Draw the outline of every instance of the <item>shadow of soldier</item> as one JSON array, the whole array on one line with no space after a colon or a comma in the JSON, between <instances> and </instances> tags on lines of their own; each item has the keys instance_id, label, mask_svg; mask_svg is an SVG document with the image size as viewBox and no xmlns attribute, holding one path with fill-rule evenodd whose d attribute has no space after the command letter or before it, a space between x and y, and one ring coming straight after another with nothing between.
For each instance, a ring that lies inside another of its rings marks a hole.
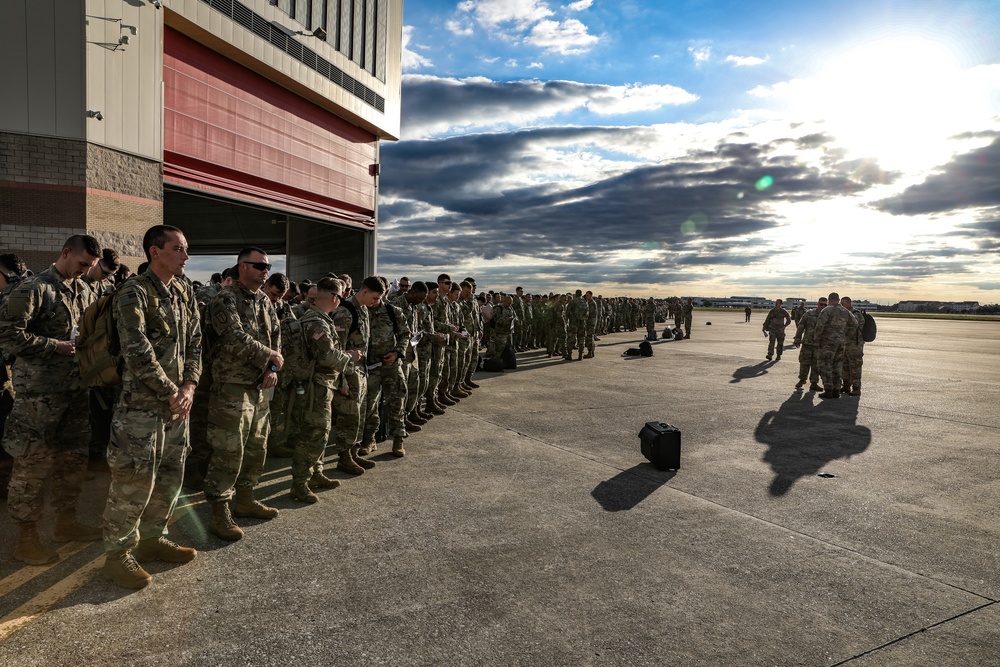
<instances>
[{"instance_id":1,"label":"shadow of soldier","mask_svg":"<svg viewBox=\"0 0 1000 667\"><path fill-rule=\"evenodd\" d=\"M675 476L677 471L659 471L649 463L644 462L620 473L611 479L603 481L590 493L604 510L611 512L629 510L633 508Z\"/></svg>"},{"instance_id":2,"label":"shadow of soldier","mask_svg":"<svg viewBox=\"0 0 1000 667\"><path fill-rule=\"evenodd\" d=\"M762 417L755 431L755 440L769 446L762 459L771 466L775 474L769 489L771 496L784 496L799 478L817 474L830 461L849 458L866 450L872 440L870 428L857 425L858 401L822 401L813 405L813 394L797 390L775 411L770 411Z\"/></svg>"},{"instance_id":3,"label":"shadow of soldier","mask_svg":"<svg viewBox=\"0 0 1000 667\"><path fill-rule=\"evenodd\" d=\"M733 378L729 383L737 383L745 379L751 379L764 376L768 373L768 369L776 363L772 361L765 361L754 365L741 367L734 371Z\"/></svg>"}]
</instances>

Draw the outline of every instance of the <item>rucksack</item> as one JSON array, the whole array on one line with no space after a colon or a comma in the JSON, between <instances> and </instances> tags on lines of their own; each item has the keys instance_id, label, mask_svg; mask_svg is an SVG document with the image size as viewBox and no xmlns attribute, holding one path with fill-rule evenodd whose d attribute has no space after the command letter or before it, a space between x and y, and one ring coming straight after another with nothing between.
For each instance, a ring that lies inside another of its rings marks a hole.
<instances>
[{"instance_id":1,"label":"rucksack","mask_svg":"<svg viewBox=\"0 0 1000 667\"><path fill-rule=\"evenodd\" d=\"M282 386L287 386L291 381L302 382L311 379L314 371L315 361L312 357L306 335L306 328L302 320L287 317L280 323L280 333L282 345L281 353L284 359L280 380Z\"/></svg>"},{"instance_id":2,"label":"rucksack","mask_svg":"<svg viewBox=\"0 0 1000 667\"><path fill-rule=\"evenodd\" d=\"M484 358L482 364L482 370L485 372L504 372L504 360L500 357L494 357L490 358Z\"/></svg>"},{"instance_id":3,"label":"rucksack","mask_svg":"<svg viewBox=\"0 0 1000 667\"><path fill-rule=\"evenodd\" d=\"M866 312L863 312L864 323L862 329L862 337L865 342L871 342L875 340L877 333L877 325L875 319Z\"/></svg>"},{"instance_id":4,"label":"rucksack","mask_svg":"<svg viewBox=\"0 0 1000 667\"><path fill-rule=\"evenodd\" d=\"M640 355L645 357L649 357L653 356L653 352L651 344L647 341L643 340L639 345Z\"/></svg>"},{"instance_id":5,"label":"rucksack","mask_svg":"<svg viewBox=\"0 0 1000 667\"><path fill-rule=\"evenodd\" d=\"M500 354L504 365L504 369L517 369L516 355L512 346L508 343Z\"/></svg>"}]
</instances>

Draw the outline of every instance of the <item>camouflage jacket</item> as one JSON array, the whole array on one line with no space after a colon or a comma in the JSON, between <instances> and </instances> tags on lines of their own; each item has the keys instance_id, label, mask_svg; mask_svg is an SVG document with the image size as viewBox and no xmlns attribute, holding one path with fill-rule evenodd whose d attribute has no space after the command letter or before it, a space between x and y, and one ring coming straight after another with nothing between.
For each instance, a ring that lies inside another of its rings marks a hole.
<instances>
[{"instance_id":1,"label":"camouflage jacket","mask_svg":"<svg viewBox=\"0 0 1000 667\"><path fill-rule=\"evenodd\" d=\"M174 278L168 288L152 270L148 269L141 277L131 277L118 288L114 301L114 310L123 361L123 399L129 406L169 415L168 400L184 382L198 383L201 375L201 329L197 305L192 289L183 281Z\"/></svg>"},{"instance_id":2,"label":"camouflage jacket","mask_svg":"<svg viewBox=\"0 0 1000 667\"><path fill-rule=\"evenodd\" d=\"M773 333L778 334L784 331L785 327L792 321L787 311L780 307L776 306L769 311L762 326L763 330Z\"/></svg>"},{"instance_id":3,"label":"camouflage jacket","mask_svg":"<svg viewBox=\"0 0 1000 667\"><path fill-rule=\"evenodd\" d=\"M195 293L195 299L199 308L203 308L209 304L218 294L221 288L217 285L213 284L209 284L197 289Z\"/></svg>"},{"instance_id":4,"label":"camouflage jacket","mask_svg":"<svg viewBox=\"0 0 1000 667\"><path fill-rule=\"evenodd\" d=\"M475 337L483 331L483 324L482 317L479 305L474 296L470 296L467 300L460 297L459 303L467 330Z\"/></svg>"},{"instance_id":5,"label":"camouflage jacket","mask_svg":"<svg viewBox=\"0 0 1000 667\"><path fill-rule=\"evenodd\" d=\"M848 310L857 322L853 335L847 334L845 336L845 343L848 348L864 347L863 329L864 325L864 314L860 311Z\"/></svg>"},{"instance_id":6,"label":"camouflage jacket","mask_svg":"<svg viewBox=\"0 0 1000 667\"><path fill-rule=\"evenodd\" d=\"M95 300L107 294L109 294L115 291L115 284L109 279L96 281L85 274L79 279L83 282L91 289L95 296Z\"/></svg>"},{"instance_id":7,"label":"camouflage jacket","mask_svg":"<svg viewBox=\"0 0 1000 667\"><path fill-rule=\"evenodd\" d=\"M801 318L805 315L806 311L805 307L800 303L791 310L791 319L797 323L799 322Z\"/></svg>"},{"instance_id":8,"label":"camouflage jacket","mask_svg":"<svg viewBox=\"0 0 1000 667\"><path fill-rule=\"evenodd\" d=\"M596 326L598 319L599 306L595 299L591 299L588 303L588 315L587 320L589 325L594 325Z\"/></svg>"},{"instance_id":9,"label":"camouflage jacket","mask_svg":"<svg viewBox=\"0 0 1000 667\"><path fill-rule=\"evenodd\" d=\"M801 344L813 346L818 345L819 341L816 338L816 327L820 311L816 309L809 309L799 320L796 329L794 340L795 344Z\"/></svg>"},{"instance_id":10,"label":"camouflage jacket","mask_svg":"<svg viewBox=\"0 0 1000 667\"><path fill-rule=\"evenodd\" d=\"M230 383L251 386L257 385L268 366L272 351L280 349L280 326L273 304L261 291L251 292L238 282L222 289L208 305L207 326L211 327L214 339L211 366L212 379L214 383Z\"/></svg>"},{"instance_id":11,"label":"camouflage jacket","mask_svg":"<svg viewBox=\"0 0 1000 667\"><path fill-rule=\"evenodd\" d=\"M429 359L430 351L435 332L433 314L431 308L425 303L420 303L415 306L417 325L413 332L421 332L423 335L417 347L418 354L424 356Z\"/></svg>"},{"instance_id":12,"label":"camouflage jacket","mask_svg":"<svg viewBox=\"0 0 1000 667\"><path fill-rule=\"evenodd\" d=\"M406 318L397 306L387 302L382 302L376 309L369 309L371 331L367 359L368 363L372 364L382 361L383 357L392 352L396 352L399 357L403 358L409 346L411 331ZM390 318L390 308L395 320L395 326Z\"/></svg>"},{"instance_id":13,"label":"camouflage jacket","mask_svg":"<svg viewBox=\"0 0 1000 667\"><path fill-rule=\"evenodd\" d=\"M684 303L682 307L683 317L686 319L691 319L693 316L693 307L694 309L693 303Z\"/></svg>"},{"instance_id":14,"label":"camouflage jacket","mask_svg":"<svg viewBox=\"0 0 1000 667\"><path fill-rule=\"evenodd\" d=\"M312 380L313 382L332 389L338 388L341 374L349 376L355 374L355 365L351 358L341 347L333 319L326 313L315 307L309 307L299 320L302 325L311 358L315 361L315 365Z\"/></svg>"},{"instance_id":15,"label":"camouflage jacket","mask_svg":"<svg viewBox=\"0 0 1000 667\"><path fill-rule=\"evenodd\" d=\"M857 321L848 310L839 304L830 304L825 307L818 317L815 336L820 345L843 345L849 337L853 336L857 327Z\"/></svg>"},{"instance_id":16,"label":"camouflage jacket","mask_svg":"<svg viewBox=\"0 0 1000 667\"><path fill-rule=\"evenodd\" d=\"M448 309L449 319L451 323L458 327L458 331L449 337L448 346L457 347L459 343L459 337L458 333L464 328L467 332L469 329L464 320L464 313L461 308L460 302L457 300L448 302Z\"/></svg>"},{"instance_id":17,"label":"camouflage jacket","mask_svg":"<svg viewBox=\"0 0 1000 667\"><path fill-rule=\"evenodd\" d=\"M494 333L500 335L505 335L510 333L510 328L514 315L513 310L509 307L498 305L494 307L492 322L494 326Z\"/></svg>"},{"instance_id":18,"label":"camouflage jacket","mask_svg":"<svg viewBox=\"0 0 1000 667\"><path fill-rule=\"evenodd\" d=\"M452 322L449 318L448 300L446 296L440 293L431 308L434 319L434 328L436 332L448 334L452 332L449 326Z\"/></svg>"},{"instance_id":19,"label":"camouflage jacket","mask_svg":"<svg viewBox=\"0 0 1000 667\"><path fill-rule=\"evenodd\" d=\"M368 308L357 303L356 296L352 296L341 304L334 312L332 316L335 326L335 330L340 338L341 345L345 351L359 350L366 358L371 334L370 314ZM349 302L355 313L353 314L347 305Z\"/></svg>"},{"instance_id":20,"label":"camouflage jacket","mask_svg":"<svg viewBox=\"0 0 1000 667\"><path fill-rule=\"evenodd\" d=\"M565 326L565 317L566 305L561 302L553 302L549 315L548 326L557 328Z\"/></svg>"},{"instance_id":21,"label":"camouflage jacket","mask_svg":"<svg viewBox=\"0 0 1000 667\"><path fill-rule=\"evenodd\" d=\"M62 276L53 264L50 268L22 281L9 293L0 311L0 346L6 355L16 356L11 375L14 389L18 392L39 393L75 391L79 378L79 370L74 357L55 354L57 342L70 340L85 310L95 299L93 292L80 279L69 279Z\"/></svg>"},{"instance_id":22,"label":"camouflage jacket","mask_svg":"<svg viewBox=\"0 0 1000 667\"><path fill-rule=\"evenodd\" d=\"M582 296L573 298L567 309L570 319L574 321L585 321L589 314L589 309L584 298Z\"/></svg>"},{"instance_id":23,"label":"camouflage jacket","mask_svg":"<svg viewBox=\"0 0 1000 667\"><path fill-rule=\"evenodd\" d=\"M643 307L643 316L647 322L651 320L655 321L656 308L655 303L646 302Z\"/></svg>"}]
</instances>

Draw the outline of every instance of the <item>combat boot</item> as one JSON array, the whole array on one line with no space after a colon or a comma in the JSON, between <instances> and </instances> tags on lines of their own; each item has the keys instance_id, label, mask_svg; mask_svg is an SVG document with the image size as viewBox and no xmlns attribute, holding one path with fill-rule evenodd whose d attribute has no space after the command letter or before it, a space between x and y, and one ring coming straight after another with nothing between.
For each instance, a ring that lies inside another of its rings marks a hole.
<instances>
[{"instance_id":1,"label":"combat boot","mask_svg":"<svg viewBox=\"0 0 1000 667\"><path fill-rule=\"evenodd\" d=\"M480 386L472 380L472 375L470 372L465 379L465 384L474 389L480 388Z\"/></svg>"},{"instance_id":2,"label":"combat boot","mask_svg":"<svg viewBox=\"0 0 1000 667\"><path fill-rule=\"evenodd\" d=\"M801 388L805 385L806 381L805 379L800 379L795 385L796 388Z\"/></svg>"},{"instance_id":3,"label":"combat boot","mask_svg":"<svg viewBox=\"0 0 1000 667\"><path fill-rule=\"evenodd\" d=\"M235 524L232 518L229 507L228 501L222 500L213 502L212 507L213 510L209 525L209 532L224 540L232 541L236 541L242 538L244 534L240 527Z\"/></svg>"},{"instance_id":4,"label":"combat boot","mask_svg":"<svg viewBox=\"0 0 1000 667\"><path fill-rule=\"evenodd\" d=\"M840 392L838 391L825 390L825 391L817 396L822 399L835 399L840 397Z\"/></svg>"},{"instance_id":5,"label":"combat boot","mask_svg":"<svg viewBox=\"0 0 1000 667\"><path fill-rule=\"evenodd\" d=\"M470 396L470 394L464 391L456 384L449 392L451 396L461 398L466 398Z\"/></svg>"},{"instance_id":6,"label":"combat boot","mask_svg":"<svg viewBox=\"0 0 1000 667\"><path fill-rule=\"evenodd\" d=\"M583 358L584 353L583 348L579 348L578 353L577 360L582 360Z\"/></svg>"},{"instance_id":7,"label":"combat boot","mask_svg":"<svg viewBox=\"0 0 1000 667\"><path fill-rule=\"evenodd\" d=\"M194 560L198 552L192 548L179 546L164 536L158 538L152 538L141 540L136 548L131 552L134 559L140 563L150 562L156 560L173 563L186 563Z\"/></svg>"},{"instance_id":8,"label":"combat boot","mask_svg":"<svg viewBox=\"0 0 1000 667\"><path fill-rule=\"evenodd\" d=\"M590 348L587 353L582 357L585 359L589 359L594 358L594 351Z\"/></svg>"},{"instance_id":9,"label":"combat boot","mask_svg":"<svg viewBox=\"0 0 1000 667\"><path fill-rule=\"evenodd\" d=\"M813 382L815 383L811 383L809 387L809 391L822 391L822 388L818 385L820 384Z\"/></svg>"},{"instance_id":10,"label":"combat boot","mask_svg":"<svg viewBox=\"0 0 1000 667\"><path fill-rule=\"evenodd\" d=\"M395 436L393 441L392 452L393 455L400 458L405 456L405 450L403 446L403 438L400 436Z\"/></svg>"},{"instance_id":11,"label":"combat boot","mask_svg":"<svg viewBox=\"0 0 1000 667\"><path fill-rule=\"evenodd\" d=\"M74 514L68 513L63 514L59 513L56 518L53 539L58 542L66 542L77 541L88 542L100 540L102 536L102 529L78 522Z\"/></svg>"},{"instance_id":12,"label":"combat boot","mask_svg":"<svg viewBox=\"0 0 1000 667\"><path fill-rule=\"evenodd\" d=\"M332 479L326 476L321 472L318 471L313 473L308 482L308 486L314 489L318 488L329 489L338 488L342 483L338 480Z\"/></svg>"},{"instance_id":13,"label":"combat boot","mask_svg":"<svg viewBox=\"0 0 1000 667\"><path fill-rule=\"evenodd\" d=\"M101 572L103 576L121 587L134 590L142 589L151 582L151 576L138 563L129 549L107 553L105 562Z\"/></svg>"},{"instance_id":14,"label":"combat boot","mask_svg":"<svg viewBox=\"0 0 1000 667\"><path fill-rule=\"evenodd\" d=\"M278 516L280 510L265 505L254 498L252 489L246 488L236 488L234 500L232 508L232 514L237 517L254 518L269 520Z\"/></svg>"},{"instance_id":15,"label":"combat boot","mask_svg":"<svg viewBox=\"0 0 1000 667\"><path fill-rule=\"evenodd\" d=\"M350 451L352 458L356 464L366 470L374 468L376 466L376 462L363 458L359 448L355 448Z\"/></svg>"},{"instance_id":16,"label":"combat boot","mask_svg":"<svg viewBox=\"0 0 1000 667\"><path fill-rule=\"evenodd\" d=\"M467 384L464 380L457 385L463 391L470 395L474 388Z\"/></svg>"},{"instance_id":17,"label":"combat boot","mask_svg":"<svg viewBox=\"0 0 1000 667\"><path fill-rule=\"evenodd\" d=\"M319 499L316 494L312 492L306 484L302 483L303 484L293 484L290 491L290 497L295 500L311 504L317 503Z\"/></svg>"},{"instance_id":18,"label":"combat boot","mask_svg":"<svg viewBox=\"0 0 1000 667\"><path fill-rule=\"evenodd\" d=\"M410 421L415 424L419 426L426 424L428 420L423 417L420 413L418 408L414 408L409 414Z\"/></svg>"},{"instance_id":19,"label":"combat boot","mask_svg":"<svg viewBox=\"0 0 1000 667\"><path fill-rule=\"evenodd\" d=\"M861 394L861 387L856 385L852 387L851 391L849 393L850 396L860 396Z\"/></svg>"},{"instance_id":20,"label":"combat boot","mask_svg":"<svg viewBox=\"0 0 1000 667\"><path fill-rule=\"evenodd\" d=\"M337 469L348 474L359 475L364 473L365 469L356 463L349 450L344 450L339 453L339 460L337 465Z\"/></svg>"},{"instance_id":21,"label":"combat boot","mask_svg":"<svg viewBox=\"0 0 1000 667\"><path fill-rule=\"evenodd\" d=\"M427 397L427 411L432 415L441 415L445 414L444 408L438 405L434 399L434 397Z\"/></svg>"},{"instance_id":22,"label":"combat boot","mask_svg":"<svg viewBox=\"0 0 1000 667\"><path fill-rule=\"evenodd\" d=\"M418 432L422 430L420 426L412 421L411 417L408 413L404 419L404 425L407 431L412 433Z\"/></svg>"},{"instance_id":23,"label":"combat boot","mask_svg":"<svg viewBox=\"0 0 1000 667\"><path fill-rule=\"evenodd\" d=\"M446 393L442 390L439 390L437 397L438 403L445 406L453 406L457 404L457 402L448 397Z\"/></svg>"},{"instance_id":24,"label":"combat boot","mask_svg":"<svg viewBox=\"0 0 1000 667\"><path fill-rule=\"evenodd\" d=\"M361 456L365 456L377 450L377 444L375 441L375 436L372 435L365 438L361 445L357 448L358 452Z\"/></svg>"},{"instance_id":25,"label":"combat boot","mask_svg":"<svg viewBox=\"0 0 1000 667\"><path fill-rule=\"evenodd\" d=\"M13 552L14 558L28 565L45 565L59 560L59 555L55 550L43 546L40 542L35 522L18 523L19 536Z\"/></svg>"}]
</instances>

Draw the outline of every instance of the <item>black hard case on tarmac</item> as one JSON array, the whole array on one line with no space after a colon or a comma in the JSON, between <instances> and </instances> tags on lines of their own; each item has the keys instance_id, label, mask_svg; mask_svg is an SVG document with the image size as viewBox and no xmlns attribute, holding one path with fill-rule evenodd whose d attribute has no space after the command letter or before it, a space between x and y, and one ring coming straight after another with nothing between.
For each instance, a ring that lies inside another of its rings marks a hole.
<instances>
[{"instance_id":1,"label":"black hard case on tarmac","mask_svg":"<svg viewBox=\"0 0 1000 667\"><path fill-rule=\"evenodd\" d=\"M678 470L680 466L681 442L681 434L680 430L669 424L657 422L647 422L639 433L641 452L654 466L661 470Z\"/></svg>"}]
</instances>

